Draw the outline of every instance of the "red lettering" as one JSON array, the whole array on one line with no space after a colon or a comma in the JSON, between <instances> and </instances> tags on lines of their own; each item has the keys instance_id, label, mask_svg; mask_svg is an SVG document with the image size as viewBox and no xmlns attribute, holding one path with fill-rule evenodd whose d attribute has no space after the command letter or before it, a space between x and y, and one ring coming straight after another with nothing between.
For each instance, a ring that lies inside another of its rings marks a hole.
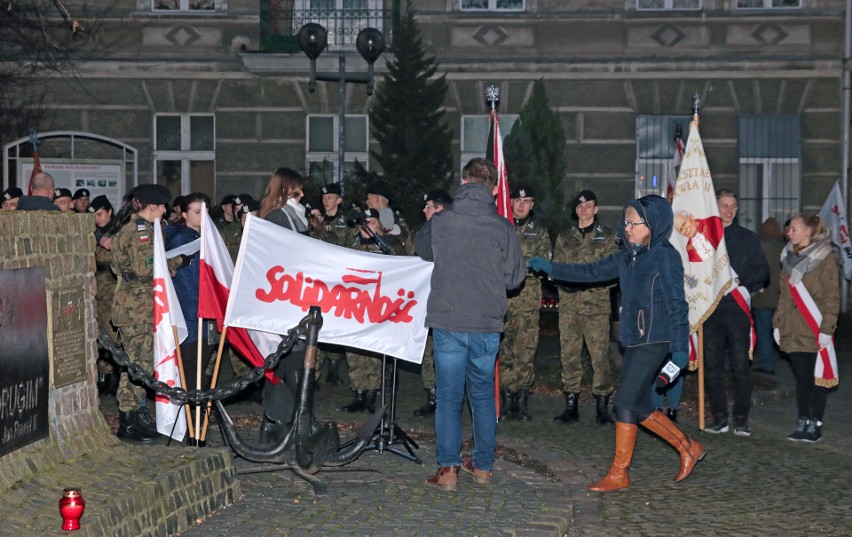
<instances>
[{"instance_id":1,"label":"red lettering","mask_svg":"<svg viewBox=\"0 0 852 537\"><path fill-rule=\"evenodd\" d=\"M166 293L165 283L162 278L158 278L153 282L154 316L154 330L158 326L165 316L169 311L168 297Z\"/></svg>"},{"instance_id":2,"label":"red lettering","mask_svg":"<svg viewBox=\"0 0 852 537\"><path fill-rule=\"evenodd\" d=\"M330 288L323 280L305 276L301 271L294 276L286 273L283 266L274 266L266 272L269 289L257 289L254 294L258 300L267 303L278 301L288 302L306 311L313 305L319 306L324 314L332 312L335 317L354 320L362 324L367 320L375 324L387 321L398 323L407 323L413 321L410 311L417 303L414 292L401 289L397 293L399 298L393 299L382 295L382 272L373 278L348 274L342 275L341 282L352 285L336 284ZM350 268L346 270L360 272L373 272L364 270Z\"/></svg>"}]
</instances>

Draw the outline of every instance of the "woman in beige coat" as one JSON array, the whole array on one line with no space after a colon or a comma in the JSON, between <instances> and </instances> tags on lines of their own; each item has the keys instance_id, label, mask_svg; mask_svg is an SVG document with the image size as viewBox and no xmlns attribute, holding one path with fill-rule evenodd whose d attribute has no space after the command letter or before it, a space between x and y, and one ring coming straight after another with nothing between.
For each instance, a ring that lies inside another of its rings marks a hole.
<instances>
[{"instance_id":1,"label":"woman in beige coat","mask_svg":"<svg viewBox=\"0 0 852 537\"><path fill-rule=\"evenodd\" d=\"M790 240L781 255L782 267L779 303L773 319L774 336L781 349L789 354L796 381L796 392L798 412L798 427L788 436L789 440L813 443L821 440L821 430L828 389L837 383L836 360L833 368L820 368L825 374L815 377L815 368L821 349L832 349L839 310L839 272L837 255L832 252L830 232L819 215L798 215L791 220L789 236ZM810 325L805 317L813 317Z\"/></svg>"}]
</instances>

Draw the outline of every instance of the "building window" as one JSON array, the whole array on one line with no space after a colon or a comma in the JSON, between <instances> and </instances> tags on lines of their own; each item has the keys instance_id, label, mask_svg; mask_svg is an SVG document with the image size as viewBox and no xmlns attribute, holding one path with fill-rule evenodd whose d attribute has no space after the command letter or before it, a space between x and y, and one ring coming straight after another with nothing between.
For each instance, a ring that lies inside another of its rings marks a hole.
<instances>
[{"instance_id":1,"label":"building window","mask_svg":"<svg viewBox=\"0 0 852 537\"><path fill-rule=\"evenodd\" d=\"M467 115L461 117L461 154L460 171L470 159L477 157L485 157L486 153L490 128L490 115ZM519 115L499 114L499 120L500 130L504 140L509 134L516 121L518 120Z\"/></svg>"},{"instance_id":2,"label":"building window","mask_svg":"<svg viewBox=\"0 0 852 537\"><path fill-rule=\"evenodd\" d=\"M524 11L524 0L460 0L460 9L463 11Z\"/></svg>"},{"instance_id":3,"label":"building window","mask_svg":"<svg viewBox=\"0 0 852 537\"><path fill-rule=\"evenodd\" d=\"M793 8L801 8L802 6L801 0L736 0L736 7L742 9L763 9L786 8L788 9Z\"/></svg>"},{"instance_id":4,"label":"building window","mask_svg":"<svg viewBox=\"0 0 852 537\"><path fill-rule=\"evenodd\" d=\"M169 188L175 196L196 192L203 192L209 195L215 194L215 119L213 115L179 114L159 114L154 117L154 160L155 182Z\"/></svg>"},{"instance_id":5,"label":"building window","mask_svg":"<svg viewBox=\"0 0 852 537\"><path fill-rule=\"evenodd\" d=\"M337 115L308 115L306 125L307 152L305 169L308 175L322 180L323 184L337 180L339 137L339 121ZM353 170L356 160L367 168L369 155L368 120L367 115L347 115L345 119L344 140L344 158L345 166L344 173Z\"/></svg>"},{"instance_id":6,"label":"building window","mask_svg":"<svg viewBox=\"0 0 852 537\"><path fill-rule=\"evenodd\" d=\"M157 11L213 11L217 9L216 0L151 0L152 10ZM224 8L220 4L219 9Z\"/></svg>"},{"instance_id":7,"label":"building window","mask_svg":"<svg viewBox=\"0 0 852 537\"><path fill-rule=\"evenodd\" d=\"M292 30L295 35L303 25L310 22L319 23L327 30L327 36L330 51L354 48L357 36L361 30L370 27L384 31L384 12L381 0L290 0L292 13L281 13L292 17ZM284 2L279 5L288 4Z\"/></svg>"},{"instance_id":8,"label":"building window","mask_svg":"<svg viewBox=\"0 0 852 537\"><path fill-rule=\"evenodd\" d=\"M637 10L700 10L702 7L702 0L637 0Z\"/></svg>"},{"instance_id":9,"label":"building window","mask_svg":"<svg viewBox=\"0 0 852 537\"><path fill-rule=\"evenodd\" d=\"M745 227L757 232L761 223L772 216L781 223L800 211L801 176L800 166L801 150L801 117L796 115L780 115L776 116L742 116L739 120L738 146L739 166L738 221Z\"/></svg>"},{"instance_id":10,"label":"building window","mask_svg":"<svg viewBox=\"0 0 852 537\"><path fill-rule=\"evenodd\" d=\"M636 123L637 155L636 166L636 197L653 194L667 196L668 185L676 180L676 174L680 171L674 165L674 160L677 147L677 136L679 132L685 147L689 132L689 124L692 116L637 116Z\"/></svg>"}]
</instances>

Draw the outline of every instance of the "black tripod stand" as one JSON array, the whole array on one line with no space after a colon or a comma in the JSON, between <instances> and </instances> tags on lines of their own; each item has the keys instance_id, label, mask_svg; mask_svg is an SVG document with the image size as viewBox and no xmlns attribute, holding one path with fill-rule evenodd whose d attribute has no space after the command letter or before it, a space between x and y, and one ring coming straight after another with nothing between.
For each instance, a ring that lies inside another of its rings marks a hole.
<instances>
[{"instance_id":1,"label":"black tripod stand","mask_svg":"<svg viewBox=\"0 0 852 537\"><path fill-rule=\"evenodd\" d=\"M374 434L375 438L371 441L372 445L368 446L365 450L376 450L380 453L388 451L422 465L422 460L416 455L413 449L419 449L418 444L405 433L398 425L395 418L396 410L397 380L397 358L391 357L393 361L392 371L391 394L386 393L387 382L388 356L382 355L382 373L381 406L390 410L383 414L380 424ZM406 451L393 447L401 444ZM386 407L386 396L389 396L389 407Z\"/></svg>"}]
</instances>

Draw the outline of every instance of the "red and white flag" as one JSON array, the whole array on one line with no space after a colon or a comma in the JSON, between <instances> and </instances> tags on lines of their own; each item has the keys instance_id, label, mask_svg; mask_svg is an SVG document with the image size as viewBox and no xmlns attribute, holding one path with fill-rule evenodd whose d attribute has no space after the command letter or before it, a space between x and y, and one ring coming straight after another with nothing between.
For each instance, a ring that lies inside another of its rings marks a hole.
<instances>
[{"instance_id":1,"label":"red and white flag","mask_svg":"<svg viewBox=\"0 0 852 537\"><path fill-rule=\"evenodd\" d=\"M839 183L840 182L836 182L820 211L820 215L824 220L828 228L831 232L832 242L839 247L842 262L844 277L848 280L852 279L852 243L850 243L850 237L845 205Z\"/></svg>"},{"instance_id":2,"label":"red and white flag","mask_svg":"<svg viewBox=\"0 0 852 537\"><path fill-rule=\"evenodd\" d=\"M668 241L680 252L684 268L685 297L689 307L690 332L694 332L713 312L721 299L735 284L731 274L730 262L726 246L713 183L703 146L697 126L692 122L674 192L672 207L674 214L674 229Z\"/></svg>"},{"instance_id":3,"label":"red and white flag","mask_svg":"<svg viewBox=\"0 0 852 537\"><path fill-rule=\"evenodd\" d=\"M249 214L246 221L240 252L237 260L224 322L230 327L235 326L282 335L298 324L312 306L319 306L323 314L323 324L318 336L319 341L367 350L416 363L421 362L427 335L425 325L426 307L433 264L414 257L375 254L335 246L291 231Z\"/></svg>"},{"instance_id":4,"label":"red and white flag","mask_svg":"<svg viewBox=\"0 0 852 537\"><path fill-rule=\"evenodd\" d=\"M181 387L180 375L177 359L177 345L186 339L188 333L186 323L177 298L167 264L160 219L154 221L153 289L154 343L154 375L156 379L172 387ZM183 440L187 427L185 415L178 404L172 401L168 397L158 394L155 399L156 403L156 426L159 433L179 441ZM175 341L173 326L176 327L179 341Z\"/></svg>"},{"instance_id":5,"label":"red and white flag","mask_svg":"<svg viewBox=\"0 0 852 537\"><path fill-rule=\"evenodd\" d=\"M510 221L513 221L513 215L508 180L508 176L503 155L502 142L502 137L499 126L498 116L496 110L491 110L491 124L489 134L489 138L486 153L486 159L491 161L495 166L498 172L497 191L496 199L498 214L505 217Z\"/></svg>"},{"instance_id":6,"label":"red and white flag","mask_svg":"<svg viewBox=\"0 0 852 537\"><path fill-rule=\"evenodd\" d=\"M234 272L234 265L226 246L207 211L206 206L202 206L202 212L199 290L198 313L199 318L212 319L216 320L219 331L223 330L225 314ZM276 351L281 339L280 335L248 330L244 328L229 326L225 338L239 354L255 367L263 366L266 356ZM266 378L275 384L280 380L270 371L266 371Z\"/></svg>"}]
</instances>

